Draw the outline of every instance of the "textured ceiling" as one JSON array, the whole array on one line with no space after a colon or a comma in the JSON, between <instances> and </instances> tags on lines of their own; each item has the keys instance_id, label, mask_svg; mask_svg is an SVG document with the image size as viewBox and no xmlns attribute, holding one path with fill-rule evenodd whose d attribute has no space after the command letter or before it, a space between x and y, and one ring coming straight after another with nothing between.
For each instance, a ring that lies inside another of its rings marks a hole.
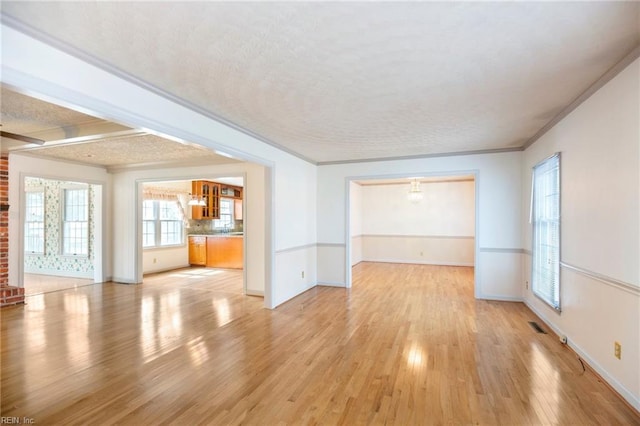
<instances>
[{"instance_id":1,"label":"textured ceiling","mask_svg":"<svg viewBox=\"0 0 640 426\"><path fill-rule=\"evenodd\" d=\"M140 166L150 167L172 163L189 164L215 164L228 163L237 161L215 154L209 150L196 145L179 143L153 135L136 133L125 136L119 136L124 127L56 105L33 98L2 87L0 116L2 121L2 130L20 135L41 138L49 142L41 146L27 144L7 138L2 138L2 152L21 150L33 155L102 166L109 168ZM112 133L91 134L91 130L98 132L113 129Z\"/></svg>"},{"instance_id":2,"label":"textured ceiling","mask_svg":"<svg viewBox=\"0 0 640 426\"><path fill-rule=\"evenodd\" d=\"M30 152L60 159L78 161L90 164L105 166L111 168L126 166L153 166L159 164L177 163L186 164L190 163L199 165L204 163L213 164L234 162L235 160L219 156L207 149L193 145L187 145L171 141L157 136L145 134L145 135L100 140L90 143L57 145L43 150L37 149Z\"/></svg>"},{"instance_id":3,"label":"textured ceiling","mask_svg":"<svg viewBox=\"0 0 640 426\"><path fill-rule=\"evenodd\" d=\"M271 142L317 162L381 158L520 147L600 77L640 43L640 2L459 2L311 3L131 2L4 2L2 7L5 14L20 22L159 88Z\"/></svg>"},{"instance_id":4,"label":"textured ceiling","mask_svg":"<svg viewBox=\"0 0 640 426\"><path fill-rule=\"evenodd\" d=\"M0 91L1 108L0 117L2 124L2 130L23 135L34 135L41 132L56 129L69 129L84 124L98 122L102 120L76 111L38 100L2 87Z\"/></svg>"}]
</instances>

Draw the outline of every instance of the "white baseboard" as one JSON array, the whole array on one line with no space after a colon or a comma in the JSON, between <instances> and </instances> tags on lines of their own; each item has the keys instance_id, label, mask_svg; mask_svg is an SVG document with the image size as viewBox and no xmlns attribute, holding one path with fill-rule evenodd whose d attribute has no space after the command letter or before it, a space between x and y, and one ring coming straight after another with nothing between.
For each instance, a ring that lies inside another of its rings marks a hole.
<instances>
[{"instance_id":1,"label":"white baseboard","mask_svg":"<svg viewBox=\"0 0 640 426\"><path fill-rule=\"evenodd\" d=\"M32 269L25 266L24 273L39 275L59 276L71 278L94 279L94 272L92 271L87 272L69 271L60 270L38 269L36 268Z\"/></svg>"},{"instance_id":2,"label":"white baseboard","mask_svg":"<svg viewBox=\"0 0 640 426\"><path fill-rule=\"evenodd\" d=\"M625 400L638 411L640 411L640 399L627 389L613 377L578 345L569 339L568 338L567 345L595 371ZM567 335L553 323L547 319L544 315L526 300L524 300L525 305L532 311L550 328L559 336Z\"/></svg>"},{"instance_id":3,"label":"white baseboard","mask_svg":"<svg viewBox=\"0 0 640 426\"><path fill-rule=\"evenodd\" d=\"M335 287L346 288L346 284L345 283L335 282L318 282L317 281L316 286L322 286Z\"/></svg>"},{"instance_id":4,"label":"white baseboard","mask_svg":"<svg viewBox=\"0 0 640 426\"><path fill-rule=\"evenodd\" d=\"M361 262L384 263L414 264L430 265L441 266L450 266L473 267L475 263L461 262L452 262L426 261L419 261L403 259L362 259Z\"/></svg>"},{"instance_id":5,"label":"white baseboard","mask_svg":"<svg viewBox=\"0 0 640 426\"><path fill-rule=\"evenodd\" d=\"M515 302L524 302L524 299L522 297L508 296L504 296L490 295L480 294L477 299L484 300L494 301Z\"/></svg>"}]
</instances>

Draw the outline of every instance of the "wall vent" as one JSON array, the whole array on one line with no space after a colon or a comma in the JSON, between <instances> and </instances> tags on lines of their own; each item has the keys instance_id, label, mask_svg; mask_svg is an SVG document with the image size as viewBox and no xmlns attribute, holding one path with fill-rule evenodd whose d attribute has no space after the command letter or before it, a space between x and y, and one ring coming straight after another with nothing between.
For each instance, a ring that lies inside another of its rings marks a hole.
<instances>
[{"instance_id":1,"label":"wall vent","mask_svg":"<svg viewBox=\"0 0 640 426\"><path fill-rule=\"evenodd\" d=\"M530 321L529 324L537 333L543 334L547 334L536 322L532 321Z\"/></svg>"}]
</instances>

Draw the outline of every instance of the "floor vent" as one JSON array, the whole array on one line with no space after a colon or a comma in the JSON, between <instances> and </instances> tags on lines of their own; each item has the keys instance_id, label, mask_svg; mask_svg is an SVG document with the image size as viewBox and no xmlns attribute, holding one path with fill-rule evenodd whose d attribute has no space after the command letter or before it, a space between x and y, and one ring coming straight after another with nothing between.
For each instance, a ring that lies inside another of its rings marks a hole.
<instances>
[{"instance_id":1,"label":"floor vent","mask_svg":"<svg viewBox=\"0 0 640 426\"><path fill-rule=\"evenodd\" d=\"M537 333L546 334L547 334L536 322L532 321L530 321L529 324Z\"/></svg>"}]
</instances>

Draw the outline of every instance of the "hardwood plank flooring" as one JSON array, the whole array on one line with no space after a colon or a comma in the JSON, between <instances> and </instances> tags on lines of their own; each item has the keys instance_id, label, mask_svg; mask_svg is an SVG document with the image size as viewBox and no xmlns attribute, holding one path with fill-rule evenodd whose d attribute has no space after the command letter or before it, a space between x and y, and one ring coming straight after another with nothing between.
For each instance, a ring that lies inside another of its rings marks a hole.
<instances>
[{"instance_id":1,"label":"hardwood plank flooring","mask_svg":"<svg viewBox=\"0 0 640 426\"><path fill-rule=\"evenodd\" d=\"M94 284L94 279L66 277L26 273L24 275L24 281L25 295L29 296L39 294L56 291L71 289Z\"/></svg>"},{"instance_id":2,"label":"hardwood plank flooring","mask_svg":"<svg viewBox=\"0 0 640 426\"><path fill-rule=\"evenodd\" d=\"M640 418L588 370L584 371L573 353L552 334L535 334L527 321L541 321L521 303L478 301L473 298L473 268L361 263L353 269L353 289L316 287L272 311L262 308L262 299L234 293L232 282L243 278L218 275L189 277L186 272L145 277L145 284L136 286L103 284L29 297L26 305L2 309L1 416L27 416L39 424L210 425L243 424L277 425L282 424L477 424L528 425L551 424L640 424Z\"/></svg>"}]
</instances>

